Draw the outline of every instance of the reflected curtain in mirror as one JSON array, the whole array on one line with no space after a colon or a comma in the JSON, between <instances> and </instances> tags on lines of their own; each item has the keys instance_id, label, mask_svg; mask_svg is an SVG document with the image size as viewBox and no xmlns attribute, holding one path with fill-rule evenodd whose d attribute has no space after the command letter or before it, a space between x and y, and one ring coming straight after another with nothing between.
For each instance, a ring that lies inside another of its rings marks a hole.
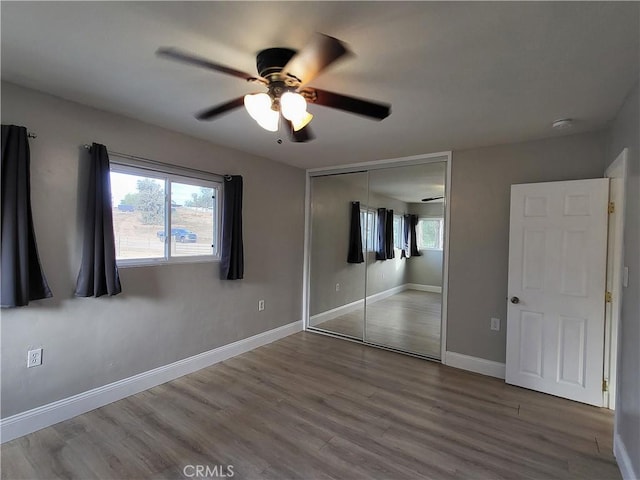
<instances>
[{"instance_id":1,"label":"reflected curtain in mirror","mask_svg":"<svg viewBox=\"0 0 640 480\"><path fill-rule=\"evenodd\" d=\"M394 214L393 210L386 210L385 235L385 245L386 259L393 259L395 256L394 245L393 230L393 226Z\"/></svg>"},{"instance_id":2,"label":"reflected curtain in mirror","mask_svg":"<svg viewBox=\"0 0 640 480\"><path fill-rule=\"evenodd\" d=\"M410 254L409 249L410 227L410 215L406 214L401 218L403 218L402 225L402 245L401 258L408 258Z\"/></svg>"},{"instance_id":3,"label":"reflected curtain in mirror","mask_svg":"<svg viewBox=\"0 0 640 480\"><path fill-rule=\"evenodd\" d=\"M113 223L109 160L107 149L104 145L93 143L89 151L90 163L88 171L86 208L84 226L84 235L82 261L77 280L75 295L81 297L97 297L105 295L113 296L122 292L116 260Z\"/></svg>"},{"instance_id":4,"label":"reflected curtain in mirror","mask_svg":"<svg viewBox=\"0 0 640 480\"><path fill-rule=\"evenodd\" d=\"M356 201L351 202L351 213L349 235L349 243L347 259L347 263L363 263L364 261L362 242L362 235L360 215L360 202Z\"/></svg>"},{"instance_id":5,"label":"reflected curtain in mirror","mask_svg":"<svg viewBox=\"0 0 640 480\"><path fill-rule=\"evenodd\" d=\"M386 222L387 210L384 208L377 208L377 222L376 229L377 233L376 244L376 251L375 256L376 260L387 260L386 241Z\"/></svg>"},{"instance_id":6,"label":"reflected curtain in mirror","mask_svg":"<svg viewBox=\"0 0 640 480\"><path fill-rule=\"evenodd\" d=\"M30 194L30 155L27 128L15 125L1 125L2 146L1 169L2 176L1 245L1 307L15 307L28 305L29 301L53 297L43 271L39 259L33 223Z\"/></svg>"},{"instance_id":7,"label":"reflected curtain in mirror","mask_svg":"<svg viewBox=\"0 0 640 480\"><path fill-rule=\"evenodd\" d=\"M243 179L241 175L225 176L224 189L223 217L222 226L223 230L222 235L221 258L220 264L221 270L221 279L232 280L242 279L244 268L243 240L242 217L243 183Z\"/></svg>"},{"instance_id":8,"label":"reflected curtain in mirror","mask_svg":"<svg viewBox=\"0 0 640 480\"><path fill-rule=\"evenodd\" d=\"M417 242L417 226L419 218L418 215L412 214L410 217L410 256L420 256L421 254L418 249Z\"/></svg>"}]
</instances>

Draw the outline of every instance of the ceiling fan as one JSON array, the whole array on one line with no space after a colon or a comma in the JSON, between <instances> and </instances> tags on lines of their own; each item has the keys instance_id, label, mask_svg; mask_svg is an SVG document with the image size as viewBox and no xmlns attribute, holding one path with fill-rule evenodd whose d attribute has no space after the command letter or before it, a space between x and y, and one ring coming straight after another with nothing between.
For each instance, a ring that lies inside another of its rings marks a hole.
<instances>
[{"instance_id":1,"label":"ceiling fan","mask_svg":"<svg viewBox=\"0 0 640 480\"><path fill-rule=\"evenodd\" d=\"M227 112L244 105L250 115L260 126L270 131L278 131L280 119L289 132L291 140L295 142L306 142L314 138L308 123L314 118L307 110L307 104L312 103L353 113L380 121L390 115L390 105L306 86L335 61L349 52L345 44L337 39L317 32L309 42L299 51L286 48L271 48L260 51L257 55L257 77L180 50L172 47L161 47L155 52L158 56L228 74L266 87L268 92L248 94L204 110L195 115L198 120L211 120Z\"/></svg>"},{"instance_id":2,"label":"ceiling fan","mask_svg":"<svg viewBox=\"0 0 640 480\"><path fill-rule=\"evenodd\" d=\"M445 197L443 196L439 196L435 197L432 197L424 198L420 201L424 202L428 202L437 200L442 199Z\"/></svg>"}]
</instances>

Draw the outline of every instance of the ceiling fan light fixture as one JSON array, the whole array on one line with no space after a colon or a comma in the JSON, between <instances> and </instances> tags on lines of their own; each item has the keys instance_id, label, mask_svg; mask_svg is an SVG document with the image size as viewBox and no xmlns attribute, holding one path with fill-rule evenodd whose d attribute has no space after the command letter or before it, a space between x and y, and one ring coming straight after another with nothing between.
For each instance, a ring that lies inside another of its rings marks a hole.
<instances>
[{"instance_id":1,"label":"ceiling fan light fixture","mask_svg":"<svg viewBox=\"0 0 640 480\"><path fill-rule=\"evenodd\" d=\"M293 142L301 143L310 141L315 137L308 126L313 117L307 110L308 102L366 117L375 120L382 120L390 115L390 105L306 86L339 59L350 52L344 43L337 39L317 32L299 51L286 48L268 48L258 52L256 59L258 77L247 73L173 47L160 47L155 54L161 57L243 79L267 88L269 93L240 96L224 103L216 105L196 113L195 117L202 121L209 121L244 105L250 116L264 129L274 132L278 132L281 115L287 126L286 130Z\"/></svg>"},{"instance_id":2,"label":"ceiling fan light fixture","mask_svg":"<svg viewBox=\"0 0 640 480\"><path fill-rule=\"evenodd\" d=\"M244 96L244 104L246 109L249 114L260 126L266 130L274 132L278 131L279 115L277 111L272 110L272 101L270 96L266 93L259 93L255 94L248 94Z\"/></svg>"}]
</instances>

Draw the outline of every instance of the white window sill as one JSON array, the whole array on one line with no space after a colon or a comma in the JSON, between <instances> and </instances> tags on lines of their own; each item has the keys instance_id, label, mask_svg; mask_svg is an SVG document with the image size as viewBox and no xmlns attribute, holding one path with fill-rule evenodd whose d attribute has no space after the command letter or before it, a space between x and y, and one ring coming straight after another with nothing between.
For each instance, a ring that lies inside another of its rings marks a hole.
<instances>
[{"instance_id":1,"label":"white window sill","mask_svg":"<svg viewBox=\"0 0 640 480\"><path fill-rule=\"evenodd\" d=\"M117 261L117 266L119 269L126 268L149 267L154 266L161 266L177 264L204 263L217 263L220 261L220 257L206 256L202 256L200 257L184 257L186 258L175 257L168 260L164 259L142 259L120 260Z\"/></svg>"}]
</instances>

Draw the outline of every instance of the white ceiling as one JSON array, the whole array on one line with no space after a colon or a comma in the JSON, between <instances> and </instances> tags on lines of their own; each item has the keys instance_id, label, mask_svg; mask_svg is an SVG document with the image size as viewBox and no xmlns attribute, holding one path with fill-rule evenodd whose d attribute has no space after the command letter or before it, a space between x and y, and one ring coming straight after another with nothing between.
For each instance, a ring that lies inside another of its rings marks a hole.
<instances>
[{"instance_id":1,"label":"white ceiling","mask_svg":"<svg viewBox=\"0 0 640 480\"><path fill-rule=\"evenodd\" d=\"M408 203L420 203L423 198L443 196L445 187L446 162L436 162L426 164L403 166L369 171L369 189L373 192ZM442 199L431 203L443 203Z\"/></svg>"},{"instance_id":2,"label":"white ceiling","mask_svg":"<svg viewBox=\"0 0 640 480\"><path fill-rule=\"evenodd\" d=\"M388 168L373 169L368 172L354 172L346 174L335 175L335 172L329 173L329 177L349 186L357 197L367 191L407 203L421 203L423 198L443 196L445 191L446 172L447 164L443 161L433 161L435 162L413 165L395 166ZM325 183L327 179L322 172L316 172ZM441 199L429 203L444 203Z\"/></svg>"},{"instance_id":3,"label":"white ceiling","mask_svg":"<svg viewBox=\"0 0 640 480\"><path fill-rule=\"evenodd\" d=\"M223 145L305 168L351 163L524 140L598 129L610 121L639 76L639 2L282 2L13 2L1 1L2 79L192 135ZM197 122L194 112L259 89L233 77L157 58L153 55L158 46L176 46L249 73L255 73L255 52L273 46L301 48L315 30L345 41L356 55L340 61L310 85L393 104L391 117L379 122L319 106L310 106L316 140L307 144L277 143L278 135L262 130L241 108L212 122ZM577 122L570 132L551 131L551 120L572 116Z\"/></svg>"}]
</instances>

